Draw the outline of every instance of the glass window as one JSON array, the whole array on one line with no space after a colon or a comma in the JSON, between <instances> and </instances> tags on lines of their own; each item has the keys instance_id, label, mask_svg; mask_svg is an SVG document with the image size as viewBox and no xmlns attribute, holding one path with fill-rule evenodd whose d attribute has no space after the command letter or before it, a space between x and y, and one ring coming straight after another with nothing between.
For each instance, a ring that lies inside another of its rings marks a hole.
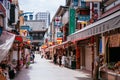
<instances>
[{"instance_id":1,"label":"glass window","mask_svg":"<svg viewBox=\"0 0 120 80\"><path fill-rule=\"evenodd\" d=\"M98 4L96 3L94 3L94 7L98 7Z\"/></svg>"}]
</instances>

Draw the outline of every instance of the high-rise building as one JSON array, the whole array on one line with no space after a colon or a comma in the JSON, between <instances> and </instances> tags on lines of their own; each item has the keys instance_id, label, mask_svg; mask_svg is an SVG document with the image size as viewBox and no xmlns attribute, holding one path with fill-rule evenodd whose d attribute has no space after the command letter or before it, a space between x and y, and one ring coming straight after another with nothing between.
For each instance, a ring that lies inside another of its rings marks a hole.
<instances>
[{"instance_id":1,"label":"high-rise building","mask_svg":"<svg viewBox=\"0 0 120 80\"><path fill-rule=\"evenodd\" d=\"M50 13L48 12L39 12L35 15L35 19L38 20L45 20L46 24L46 27L48 27L50 23Z\"/></svg>"}]
</instances>

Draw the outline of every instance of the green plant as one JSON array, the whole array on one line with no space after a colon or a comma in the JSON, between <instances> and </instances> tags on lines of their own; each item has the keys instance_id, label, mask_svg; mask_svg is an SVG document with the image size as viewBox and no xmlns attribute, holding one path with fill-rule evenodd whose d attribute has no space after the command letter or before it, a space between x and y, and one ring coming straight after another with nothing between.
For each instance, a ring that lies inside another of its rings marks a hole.
<instances>
[{"instance_id":1,"label":"green plant","mask_svg":"<svg viewBox=\"0 0 120 80\"><path fill-rule=\"evenodd\" d=\"M108 63L107 67L109 68L107 69L114 70L114 68L115 62L110 62L112 63Z\"/></svg>"}]
</instances>

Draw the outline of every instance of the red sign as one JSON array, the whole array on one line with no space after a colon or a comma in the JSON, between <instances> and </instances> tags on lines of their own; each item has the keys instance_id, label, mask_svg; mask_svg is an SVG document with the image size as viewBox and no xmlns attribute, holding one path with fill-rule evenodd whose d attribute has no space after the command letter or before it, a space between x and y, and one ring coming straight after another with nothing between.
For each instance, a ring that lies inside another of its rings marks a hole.
<instances>
[{"instance_id":1,"label":"red sign","mask_svg":"<svg viewBox=\"0 0 120 80\"><path fill-rule=\"evenodd\" d=\"M23 40L21 36L16 36L15 39L16 41L23 42Z\"/></svg>"}]
</instances>

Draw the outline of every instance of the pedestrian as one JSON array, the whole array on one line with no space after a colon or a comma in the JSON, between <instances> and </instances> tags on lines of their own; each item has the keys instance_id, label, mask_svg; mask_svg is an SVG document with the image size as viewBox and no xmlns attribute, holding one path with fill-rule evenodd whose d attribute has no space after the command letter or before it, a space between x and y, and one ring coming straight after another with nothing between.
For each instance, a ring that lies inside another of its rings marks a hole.
<instances>
[{"instance_id":1,"label":"pedestrian","mask_svg":"<svg viewBox=\"0 0 120 80\"><path fill-rule=\"evenodd\" d=\"M35 56L33 52L31 52L30 59L33 64L34 62L34 60Z\"/></svg>"},{"instance_id":2,"label":"pedestrian","mask_svg":"<svg viewBox=\"0 0 120 80\"><path fill-rule=\"evenodd\" d=\"M34 64L35 54L34 53L32 54L33 58L33 62Z\"/></svg>"},{"instance_id":3,"label":"pedestrian","mask_svg":"<svg viewBox=\"0 0 120 80\"><path fill-rule=\"evenodd\" d=\"M42 54L41 57L42 58L45 56Z\"/></svg>"},{"instance_id":4,"label":"pedestrian","mask_svg":"<svg viewBox=\"0 0 120 80\"><path fill-rule=\"evenodd\" d=\"M98 80L100 77L100 67L103 66L103 62L104 58L102 54L101 54L97 56L96 56L95 60L95 64L94 75L94 79L92 80Z\"/></svg>"},{"instance_id":5,"label":"pedestrian","mask_svg":"<svg viewBox=\"0 0 120 80\"><path fill-rule=\"evenodd\" d=\"M62 60L62 67L66 66L65 65L65 61L66 57L65 54L63 54L62 58L61 62Z\"/></svg>"},{"instance_id":6,"label":"pedestrian","mask_svg":"<svg viewBox=\"0 0 120 80\"><path fill-rule=\"evenodd\" d=\"M54 64L57 64L57 54L55 52L54 57Z\"/></svg>"},{"instance_id":7,"label":"pedestrian","mask_svg":"<svg viewBox=\"0 0 120 80\"><path fill-rule=\"evenodd\" d=\"M26 57L26 68L29 68L30 62L30 54L27 54Z\"/></svg>"},{"instance_id":8,"label":"pedestrian","mask_svg":"<svg viewBox=\"0 0 120 80\"><path fill-rule=\"evenodd\" d=\"M59 61L58 59L59 63L59 66L63 65L62 64L62 57L63 56L59 55Z\"/></svg>"}]
</instances>

